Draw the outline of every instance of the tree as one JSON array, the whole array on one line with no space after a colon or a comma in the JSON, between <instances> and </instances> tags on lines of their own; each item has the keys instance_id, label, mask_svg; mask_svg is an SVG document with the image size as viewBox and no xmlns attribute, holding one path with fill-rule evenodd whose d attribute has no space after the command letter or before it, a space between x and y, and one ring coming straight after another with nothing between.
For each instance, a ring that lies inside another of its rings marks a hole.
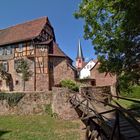
<instances>
[{"instance_id":1,"label":"tree","mask_svg":"<svg viewBox=\"0 0 140 140\"><path fill-rule=\"evenodd\" d=\"M29 62L28 64L27 60L23 59L20 59L19 61L18 59L17 66L16 70L17 72L22 74L23 86L23 91L25 91L25 82L28 81L32 74L31 69L30 71Z\"/></svg>"},{"instance_id":2,"label":"tree","mask_svg":"<svg viewBox=\"0 0 140 140\"><path fill-rule=\"evenodd\" d=\"M119 89L129 89L127 88L134 84L139 84L140 76L140 19L140 0L83 0L79 6L79 10L75 13L75 17L84 19L85 23L84 28L84 35L85 39L91 39L93 45L96 53L98 57L98 59L101 63L99 70L101 72L107 72L112 73L117 75L118 85Z\"/></svg>"},{"instance_id":3,"label":"tree","mask_svg":"<svg viewBox=\"0 0 140 140\"><path fill-rule=\"evenodd\" d=\"M13 91L13 80L11 74L6 71L5 71L4 67L2 63L0 63L0 77L4 80L6 81L6 86L7 84L9 86L9 90L12 91Z\"/></svg>"}]
</instances>

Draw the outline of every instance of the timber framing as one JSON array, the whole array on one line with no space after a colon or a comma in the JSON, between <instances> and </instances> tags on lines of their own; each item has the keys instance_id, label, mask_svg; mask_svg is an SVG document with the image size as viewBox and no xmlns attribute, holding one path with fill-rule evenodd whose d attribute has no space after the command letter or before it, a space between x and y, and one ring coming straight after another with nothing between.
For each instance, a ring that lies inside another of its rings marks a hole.
<instances>
[{"instance_id":1,"label":"timber framing","mask_svg":"<svg viewBox=\"0 0 140 140\"><path fill-rule=\"evenodd\" d=\"M0 62L4 64L7 64L9 68L9 72L11 73L13 82L13 89L17 90L21 90L21 85L18 85L18 83L22 83L21 74L16 72L15 68L16 64L16 60L25 59L29 62L30 68L33 74L28 83L27 81L27 90L32 90L36 91L49 90L54 84L54 70L53 61L56 61L60 56L65 63L65 59L70 60L66 62L72 64L72 60L59 48L56 42L55 36L53 28L50 23L48 17L43 17L38 19L27 22L13 26L0 30ZM6 87L5 85L4 90ZM61 62L60 60L59 63Z\"/></svg>"}]
</instances>

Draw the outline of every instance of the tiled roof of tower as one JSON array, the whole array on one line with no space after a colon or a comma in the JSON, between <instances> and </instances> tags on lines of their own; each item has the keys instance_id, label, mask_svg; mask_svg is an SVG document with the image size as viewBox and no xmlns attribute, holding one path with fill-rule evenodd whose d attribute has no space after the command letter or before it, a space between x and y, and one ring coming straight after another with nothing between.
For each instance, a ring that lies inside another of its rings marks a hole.
<instances>
[{"instance_id":1,"label":"tiled roof of tower","mask_svg":"<svg viewBox=\"0 0 140 140\"><path fill-rule=\"evenodd\" d=\"M54 43L53 46L53 54L49 54L49 56L63 57L67 57L68 58L72 61L74 61L62 51L58 45L59 44Z\"/></svg>"},{"instance_id":2,"label":"tiled roof of tower","mask_svg":"<svg viewBox=\"0 0 140 140\"><path fill-rule=\"evenodd\" d=\"M9 27L5 29L0 30L0 45L4 45L18 42L32 39L38 36L43 28L46 22L48 22L50 24L48 19L47 17L44 17L30 21L20 24L18 24L14 26Z\"/></svg>"},{"instance_id":3,"label":"tiled roof of tower","mask_svg":"<svg viewBox=\"0 0 140 140\"><path fill-rule=\"evenodd\" d=\"M79 39L78 49L77 54L77 58L82 58L84 61L84 58L82 50L81 43Z\"/></svg>"},{"instance_id":4,"label":"tiled roof of tower","mask_svg":"<svg viewBox=\"0 0 140 140\"><path fill-rule=\"evenodd\" d=\"M53 52L54 50L53 54L59 56L67 56L58 46L58 44L54 43L53 48Z\"/></svg>"}]
</instances>

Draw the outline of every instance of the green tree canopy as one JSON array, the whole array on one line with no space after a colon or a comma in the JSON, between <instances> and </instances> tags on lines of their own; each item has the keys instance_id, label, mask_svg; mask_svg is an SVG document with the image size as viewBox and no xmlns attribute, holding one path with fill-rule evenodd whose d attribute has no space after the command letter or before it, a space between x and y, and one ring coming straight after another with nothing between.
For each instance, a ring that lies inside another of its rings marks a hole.
<instances>
[{"instance_id":1,"label":"green tree canopy","mask_svg":"<svg viewBox=\"0 0 140 140\"><path fill-rule=\"evenodd\" d=\"M85 34L84 35L85 39L91 39L92 43L94 46L95 51L101 64L100 69L98 69L102 72L108 72L116 74L118 78L120 84L118 85L122 85L126 88L125 89L131 85L136 83L138 84L139 83L140 75L140 0L82 0L81 4L79 5L79 9L75 13L75 17L84 19L85 22L84 29Z\"/></svg>"},{"instance_id":2,"label":"green tree canopy","mask_svg":"<svg viewBox=\"0 0 140 140\"><path fill-rule=\"evenodd\" d=\"M12 84L12 78L11 74L6 71L5 70L3 64L4 63L0 63L0 76L4 81L5 79L6 83L9 87L10 91L14 90L13 89L13 84L12 86L13 82Z\"/></svg>"},{"instance_id":3,"label":"green tree canopy","mask_svg":"<svg viewBox=\"0 0 140 140\"><path fill-rule=\"evenodd\" d=\"M32 75L32 73L30 69L29 64L27 61L28 60L22 59L20 59L19 61L18 59L17 66L16 70L17 72L22 74L23 86L23 90L25 90L25 82L29 80L29 79Z\"/></svg>"}]
</instances>

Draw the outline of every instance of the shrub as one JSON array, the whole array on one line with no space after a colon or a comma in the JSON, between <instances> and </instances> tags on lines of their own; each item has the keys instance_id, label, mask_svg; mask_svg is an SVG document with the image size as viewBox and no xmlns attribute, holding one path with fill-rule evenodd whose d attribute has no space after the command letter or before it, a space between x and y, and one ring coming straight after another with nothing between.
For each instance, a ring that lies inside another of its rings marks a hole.
<instances>
[{"instance_id":1,"label":"shrub","mask_svg":"<svg viewBox=\"0 0 140 140\"><path fill-rule=\"evenodd\" d=\"M72 90L73 91L79 92L77 91L79 91L79 87L74 81L70 80L62 80L60 83L62 87L67 87L67 88Z\"/></svg>"},{"instance_id":2,"label":"shrub","mask_svg":"<svg viewBox=\"0 0 140 140\"><path fill-rule=\"evenodd\" d=\"M58 117L57 113L53 113L52 109L51 104L47 104L49 105L45 105L45 112L50 116L54 118L57 118Z\"/></svg>"},{"instance_id":3,"label":"shrub","mask_svg":"<svg viewBox=\"0 0 140 140\"><path fill-rule=\"evenodd\" d=\"M17 105L19 101L23 98L25 94L23 93L0 93L0 100L5 100L9 103L7 104L12 107Z\"/></svg>"}]
</instances>

